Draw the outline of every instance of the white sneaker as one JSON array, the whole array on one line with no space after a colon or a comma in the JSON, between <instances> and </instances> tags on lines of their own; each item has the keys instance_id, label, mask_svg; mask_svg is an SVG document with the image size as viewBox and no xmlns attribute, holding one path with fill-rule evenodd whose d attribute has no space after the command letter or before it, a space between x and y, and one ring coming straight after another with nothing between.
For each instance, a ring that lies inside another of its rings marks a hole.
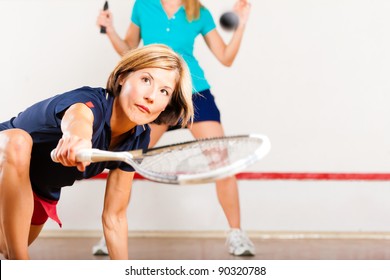
<instances>
[{"instance_id":1,"label":"white sneaker","mask_svg":"<svg viewBox=\"0 0 390 280\"><path fill-rule=\"evenodd\" d=\"M98 243L92 247L92 251L93 255L108 255L108 250L106 244L105 239L103 236Z\"/></svg>"},{"instance_id":2,"label":"white sneaker","mask_svg":"<svg viewBox=\"0 0 390 280\"><path fill-rule=\"evenodd\" d=\"M228 250L230 254L237 256L254 256L255 254L255 249L254 245L247 236L244 231L243 231L239 229L231 229L228 234L228 236L226 242L228 246Z\"/></svg>"}]
</instances>

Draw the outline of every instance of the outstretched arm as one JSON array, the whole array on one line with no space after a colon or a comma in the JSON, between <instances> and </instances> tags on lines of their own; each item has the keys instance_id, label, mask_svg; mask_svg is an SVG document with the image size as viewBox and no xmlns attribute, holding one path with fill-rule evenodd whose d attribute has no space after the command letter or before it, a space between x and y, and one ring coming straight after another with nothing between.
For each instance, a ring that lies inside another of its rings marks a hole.
<instances>
[{"instance_id":1,"label":"outstretched arm","mask_svg":"<svg viewBox=\"0 0 390 280\"><path fill-rule=\"evenodd\" d=\"M126 172L119 169L116 169L109 172L107 181L104 205L103 214L102 216L103 228L109 254L111 259L128 259L128 237L127 208L129 201L131 192L131 188L134 175L134 172Z\"/></svg>"},{"instance_id":2,"label":"outstretched arm","mask_svg":"<svg viewBox=\"0 0 390 280\"><path fill-rule=\"evenodd\" d=\"M106 34L115 50L121 56L127 52L127 51L132 49L137 48L140 42L140 30L138 26L132 23L131 22L128 28L124 39L121 38L116 31L113 25L113 16L110 10L102 10L99 15L97 19L97 24L100 28L102 26L106 27Z\"/></svg>"},{"instance_id":3,"label":"outstretched arm","mask_svg":"<svg viewBox=\"0 0 390 280\"><path fill-rule=\"evenodd\" d=\"M223 65L228 66L232 65L239 50L240 46L248 19L250 14L251 4L244 0L238 0L234 7L234 12L238 15L239 19L239 24L234 32L230 41L227 45L224 41L221 36L216 29L213 30L206 34L204 38L208 47L215 56Z\"/></svg>"},{"instance_id":4,"label":"outstretched arm","mask_svg":"<svg viewBox=\"0 0 390 280\"><path fill-rule=\"evenodd\" d=\"M86 162L76 162L76 153L81 149L91 148L93 146L91 142L93 130L93 123L94 117L90 108L86 105L82 103L76 103L67 109L64 114L61 122L62 138L60 139L56 148L56 157L59 162L65 166L77 166L79 171L85 171L86 166L90 164Z\"/></svg>"}]
</instances>

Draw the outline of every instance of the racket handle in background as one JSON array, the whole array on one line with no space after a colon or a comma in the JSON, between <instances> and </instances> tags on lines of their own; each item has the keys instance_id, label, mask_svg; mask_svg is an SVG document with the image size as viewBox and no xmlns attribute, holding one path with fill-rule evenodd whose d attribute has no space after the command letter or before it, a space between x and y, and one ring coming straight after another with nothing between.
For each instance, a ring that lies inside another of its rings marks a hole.
<instances>
[{"instance_id":1,"label":"racket handle in background","mask_svg":"<svg viewBox=\"0 0 390 280\"><path fill-rule=\"evenodd\" d=\"M104 11L108 10L109 6L108 5L108 1L105 1L103 8ZM106 32L106 28L105 26L101 26L100 31L100 33L105 34Z\"/></svg>"}]
</instances>

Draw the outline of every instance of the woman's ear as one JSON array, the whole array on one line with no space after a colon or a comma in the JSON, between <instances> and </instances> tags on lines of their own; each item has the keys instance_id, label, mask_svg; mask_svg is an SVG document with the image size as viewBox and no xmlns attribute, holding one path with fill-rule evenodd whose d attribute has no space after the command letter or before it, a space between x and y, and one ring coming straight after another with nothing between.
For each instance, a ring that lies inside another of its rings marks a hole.
<instances>
[{"instance_id":1,"label":"woman's ear","mask_svg":"<svg viewBox=\"0 0 390 280\"><path fill-rule=\"evenodd\" d=\"M118 78L119 85L123 86L124 83L126 79L129 75L131 73L121 73Z\"/></svg>"},{"instance_id":2,"label":"woman's ear","mask_svg":"<svg viewBox=\"0 0 390 280\"><path fill-rule=\"evenodd\" d=\"M123 86L124 81L125 79L124 80L124 76L122 73L118 78L119 85L122 86Z\"/></svg>"}]
</instances>

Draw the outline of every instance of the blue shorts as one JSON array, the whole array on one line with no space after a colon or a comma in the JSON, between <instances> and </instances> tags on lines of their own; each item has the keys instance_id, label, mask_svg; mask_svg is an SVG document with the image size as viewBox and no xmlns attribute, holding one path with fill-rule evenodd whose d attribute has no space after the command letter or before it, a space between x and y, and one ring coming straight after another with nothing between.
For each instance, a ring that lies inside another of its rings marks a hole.
<instances>
[{"instance_id":1,"label":"blue shorts","mask_svg":"<svg viewBox=\"0 0 390 280\"><path fill-rule=\"evenodd\" d=\"M215 121L221 123L220 112L215 102L214 97L209 89L193 94L192 98L194 109L194 123L198 122L209 121ZM167 130L173 130L181 128L179 121L179 125L172 126Z\"/></svg>"},{"instance_id":2,"label":"blue shorts","mask_svg":"<svg viewBox=\"0 0 390 280\"><path fill-rule=\"evenodd\" d=\"M194 122L209 121L215 121L220 123L220 114L219 110L216 105L214 97L209 89L205 90L198 93L194 93L192 98L195 112L194 117Z\"/></svg>"}]
</instances>

